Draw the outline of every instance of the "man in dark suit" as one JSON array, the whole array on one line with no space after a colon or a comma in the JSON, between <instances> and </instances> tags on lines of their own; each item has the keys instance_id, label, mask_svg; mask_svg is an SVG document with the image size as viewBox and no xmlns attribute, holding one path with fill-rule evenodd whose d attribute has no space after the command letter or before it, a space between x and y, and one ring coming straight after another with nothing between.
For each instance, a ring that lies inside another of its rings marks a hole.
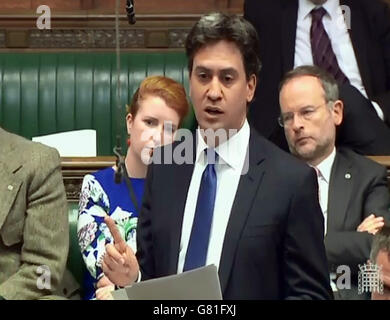
<instances>
[{"instance_id":1,"label":"man in dark suit","mask_svg":"<svg viewBox=\"0 0 390 320\"><path fill-rule=\"evenodd\" d=\"M280 97L281 116L279 120L284 130L291 153L311 166L316 168L319 188L319 198L325 222L325 246L331 274L336 274L338 266L347 265L351 272L351 288L343 288L334 286L335 296L344 299L363 299L365 295L359 295L357 289L359 264L365 264L369 258L372 239L373 235L383 227L385 219L390 219L390 196L387 185L387 176L386 169L375 162L348 149L335 147L336 126L341 124L343 116L343 104L338 98L338 87L336 82L331 76L315 66L301 66L286 74L281 84Z\"/></svg>"},{"instance_id":2,"label":"man in dark suit","mask_svg":"<svg viewBox=\"0 0 390 320\"><path fill-rule=\"evenodd\" d=\"M260 74L255 98L249 111L249 121L260 133L287 151L287 147L283 132L277 125L277 118L279 114L278 95L278 86L281 79L286 72L298 66L315 64L330 72L340 82L340 96L344 103L344 121L339 130L337 145L347 146L362 154L390 154L390 13L388 5L382 0L245 0L244 15L255 27L259 35L261 45L260 52L263 68Z\"/></svg>"},{"instance_id":3,"label":"man in dark suit","mask_svg":"<svg viewBox=\"0 0 390 320\"><path fill-rule=\"evenodd\" d=\"M181 141L173 145L173 163L164 158L161 164L154 163L149 166L144 200L137 228L137 256L143 280L175 274L213 263L217 266L224 299L328 299L332 297L323 239L323 219L318 202L318 192L315 171L279 149L251 129L246 121L247 105L253 98L260 62L258 56L258 39L254 28L242 18L217 13L204 16L195 25L188 36L186 44L190 75L190 93L199 127L185 151L192 154L186 163L179 165L178 152L183 146ZM117 235L115 246L109 247L103 263L104 274L114 283L121 286L129 284L137 278L138 270L135 258ZM154 154L165 155L165 148Z\"/></svg>"}]
</instances>

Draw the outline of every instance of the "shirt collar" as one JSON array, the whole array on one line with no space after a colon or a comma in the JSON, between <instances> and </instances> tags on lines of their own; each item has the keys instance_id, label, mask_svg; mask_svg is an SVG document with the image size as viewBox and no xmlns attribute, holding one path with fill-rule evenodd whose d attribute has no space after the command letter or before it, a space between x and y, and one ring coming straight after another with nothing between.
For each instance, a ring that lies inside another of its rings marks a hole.
<instances>
[{"instance_id":1,"label":"shirt collar","mask_svg":"<svg viewBox=\"0 0 390 320\"><path fill-rule=\"evenodd\" d=\"M239 131L226 141L216 147L215 150L218 155L220 164L226 164L236 170L241 170L246 154L249 141L250 133L250 128L246 119L244 123ZM198 126L197 135L196 163L205 163L204 152L208 147L200 133L199 127Z\"/></svg>"},{"instance_id":2,"label":"shirt collar","mask_svg":"<svg viewBox=\"0 0 390 320\"><path fill-rule=\"evenodd\" d=\"M317 168L321 173L321 174L327 183L329 183L330 179L331 171L335 158L336 154L336 150L334 147L333 150L330 155L326 158L319 164L318 163Z\"/></svg>"},{"instance_id":3,"label":"shirt collar","mask_svg":"<svg viewBox=\"0 0 390 320\"><path fill-rule=\"evenodd\" d=\"M321 6L318 6L313 3L309 0L299 0L298 17L298 19L303 20L309 17L310 17L310 12L315 8ZM327 12L332 20L337 19L338 14L340 9L340 1L338 0L327 0L322 6Z\"/></svg>"}]
</instances>

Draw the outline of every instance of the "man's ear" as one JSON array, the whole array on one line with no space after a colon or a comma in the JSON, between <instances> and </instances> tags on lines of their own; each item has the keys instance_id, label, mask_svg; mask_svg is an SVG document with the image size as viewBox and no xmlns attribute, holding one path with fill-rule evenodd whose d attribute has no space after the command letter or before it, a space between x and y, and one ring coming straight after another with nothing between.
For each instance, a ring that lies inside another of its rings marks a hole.
<instances>
[{"instance_id":1,"label":"man's ear","mask_svg":"<svg viewBox=\"0 0 390 320\"><path fill-rule=\"evenodd\" d=\"M247 82L247 103L249 103L253 100L254 94L256 89L257 79L255 75L256 74L252 74Z\"/></svg>"},{"instance_id":2,"label":"man's ear","mask_svg":"<svg viewBox=\"0 0 390 320\"><path fill-rule=\"evenodd\" d=\"M133 117L132 114L128 113L126 116L126 123L127 131L128 135L131 135L131 130L133 121Z\"/></svg>"},{"instance_id":3,"label":"man's ear","mask_svg":"<svg viewBox=\"0 0 390 320\"><path fill-rule=\"evenodd\" d=\"M343 112L344 106L342 101L340 100L336 100L338 101L334 102L332 113L335 125L337 126L341 124L343 119Z\"/></svg>"}]
</instances>

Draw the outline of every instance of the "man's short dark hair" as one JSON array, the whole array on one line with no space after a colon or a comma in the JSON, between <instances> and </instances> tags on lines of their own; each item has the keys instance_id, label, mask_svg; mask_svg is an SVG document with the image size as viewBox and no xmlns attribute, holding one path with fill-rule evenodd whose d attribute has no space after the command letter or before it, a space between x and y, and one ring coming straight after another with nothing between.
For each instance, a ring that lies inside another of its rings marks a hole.
<instances>
[{"instance_id":1,"label":"man's short dark hair","mask_svg":"<svg viewBox=\"0 0 390 320\"><path fill-rule=\"evenodd\" d=\"M320 82L324 91L325 95L325 100L327 103L337 101L339 98L339 92L338 85L336 81L333 76L324 70L317 66L311 65L305 65L296 68L286 73L280 83L279 88L279 93L285 85L290 81L297 78L304 76L311 76L317 78Z\"/></svg>"},{"instance_id":2,"label":"man's short dark hair","mask_svg":"<svg viewBox=\"0 0 390 320\"><path fill-rule=\"evenodd\" d=\"M256 31L252 24L243 18L236 15L229 15L222 13L212 13L203 16L193 27L187 37L185 46L188 59L188 68L191 75L194 57L198 50L208 45L224 40L232 42L237 46L241 53L246 74L247 80L253 74L258 76L261 68L261 63L259 55L260 50L259 39Z\"/></svg>"},{"instance_id":3,"label":"man's short dark hair","mask_svg":"<svg viewBox=\"0 0 390 320\"><path fill-rule=\"evenodd\" d=\"M375 234L372 244L370 256L370 261L374 264L376 260L379 252L382 250L386 251L390 253L390 226L388 225L384 225L381 230Z\"/></svg>"}]
</instances>

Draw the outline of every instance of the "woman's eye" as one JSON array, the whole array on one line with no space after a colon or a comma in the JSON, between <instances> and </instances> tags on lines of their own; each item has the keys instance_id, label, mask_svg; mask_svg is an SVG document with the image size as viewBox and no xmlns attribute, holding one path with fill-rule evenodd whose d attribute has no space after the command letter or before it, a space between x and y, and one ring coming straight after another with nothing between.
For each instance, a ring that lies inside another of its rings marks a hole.
<instances>
[{"instance_id":1,"label":"woman's eye","mask_svg":"<svg viewBox=\"0 0 390 320\"><path fill-rule=\"evenodd\" d=\"M174 135L172 134L174 134L176 130L172 127L171 126L169 127L165 127L164 130L166 134Z\"/></svg>"},{"instance_id":2,"label":"woman's eye","mask_svg":"<svg viewBox=\"0 0 390 320\"><path fill-rule=\"evenodd\" d=\"M154 123L155 122L151 119L145 119L144 121L148 126L152 126Z\"/></svg>"}]
</instances>

